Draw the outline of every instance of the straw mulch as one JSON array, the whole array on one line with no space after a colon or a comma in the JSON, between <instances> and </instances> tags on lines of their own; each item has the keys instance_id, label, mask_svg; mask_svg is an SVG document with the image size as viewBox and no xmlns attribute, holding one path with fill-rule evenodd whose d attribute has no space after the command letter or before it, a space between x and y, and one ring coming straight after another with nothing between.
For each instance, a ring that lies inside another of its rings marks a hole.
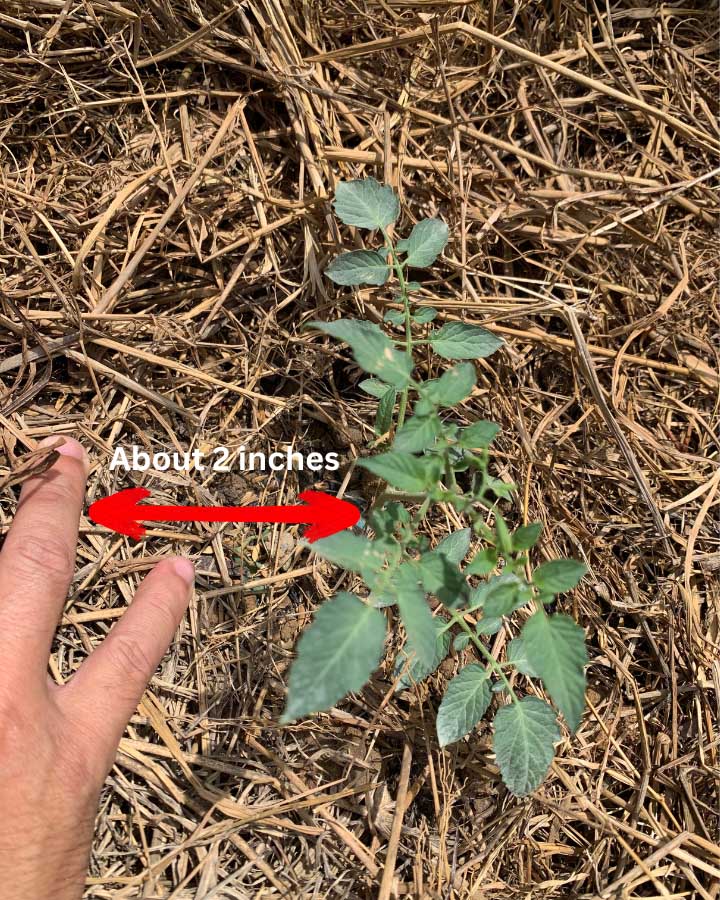
<instances>
[{"instance_id":1,"label":"straw mulch","mask_svg":"<svg viewBox=\"0 0 720 900\"><path fill-rule=\"evenodd\" d=\"M537 559L567 554L586 560L591 574L561 605L586 627L591 657L587 715L577 735L566 734L546 783L529 799L513 798L500 783L485 722L470 739L442 752L434 736L434 711L459 658L412 691L394 692L391 659L403 636L393 637L387 663L364 691L328 713L283 729L277 724L294 643L320 602L353 579L299 547L296 527L158 526L137 546L83 520L75 580L50 667L65 680L123 612L141 575L163 554L187 552L199 568L197 598L128 729L103 795L86 894L87 898L409 897L430 898L717 898L720 894L718 743L720 604L719 310L717 296L717 27L714 4L573 3L360 0L352 2L141 0L7 0L0 11L2 431L5 490L0 525L6 531L35 440L50 434L76 434L92 451L89 501L132 483L148 484L161 503L290 503L310 483L363 501L371 489L352 470L352 459L368 451L373 404L356 388L360 375L344 348L302 327L312 319L351 314L379 322L392 294L383 289L337 290L321 273L341 243L360 246L364 236L339 229L329 204L337 181L370 174L395 186L403 201L402 232L422 215L441 215L453 240L434 272L421 274L421 299L451 318L484 324L507 340L503 352L479 365L479 391L461 415L494 418L502 425L496 470L520 486L507 517L546 524ZM114 447L269 449L294 441L299 450L341 453L340 480L303 473L121 473L108 470ZM461 524L449 518L433 522L434 541ZM497 655L521 622L520 617L493 639Z\"/></svg>"}]
</instances>

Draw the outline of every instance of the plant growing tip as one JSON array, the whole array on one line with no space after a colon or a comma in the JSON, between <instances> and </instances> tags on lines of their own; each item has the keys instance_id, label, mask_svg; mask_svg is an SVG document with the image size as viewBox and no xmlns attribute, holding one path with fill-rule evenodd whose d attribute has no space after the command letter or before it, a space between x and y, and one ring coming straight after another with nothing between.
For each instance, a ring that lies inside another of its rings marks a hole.
<instances>
[{"instance_id":1,"label":"plant growing tip","mask_svg":"<svg viewBox=\"0 0 720 900\"><path fill-rule=\"evenodd\" d=\"M436 716L438 741L443 747L471 733L491 706L493 693L506 696L494 717L494 750L503 781L518 796L533 792L545 778L560 736L556 711L548 702L532 695L519 697L517 680L505 673L510 668L520 679L537 678L571 730L578 728L584 707L586 653L583 629L565 614L548 615L543 605L577 584L587 568L576 560L553 560L538 566L527 579L529 556L541 534L540 522L511 528L496 508L499 501L512 497L514 486L490 475L490 447L500 427L482 419L462 427L443 412L471 398L478 377L472 360L488 357L502 348L502 340L482 327L453 320L428 329L438 312L430 307L412 308L410 294L421 286L407 279L408 269L431 267L443 251L449 238L448 226L439 218L420 219L407 237L392 242L387 229L399 218L400 204L392 189L371 178L339 183L333 207L344 224L380 233L379 248L342 253L329 263L325 274L339 286L382 285L395 273L403 311L392 310L384 317L390 333L373 323L350 319L310 323L317 329L348 344L359 367L372 376L360 383L361 390L378 401L375 430L379 438L393 442L382 451L358 462L401 494L424 498L414 512L387 496L367 516L373 537L342 531L313 543L312 550L329 562L358 573L369 588L365 598L342 592L322 605L300 640L290 672L284 722L330 708L349 692L360 690L381 661L387 626L381 607L396 605L407 639L394 664L399 690L430 676L455 646L459 663L470 650L476 657L450 681ZM447 503L469 524L432 548L420 528L431 506ZM517 637L508 643L505 663L497 661L482 639L509 624L515 610L534 607ZM420 344L454 364L435 378L414 381L415 349ZM432 614L427 597L438 600L438 615ZM495 510L491 528L486 521L488 507ZM477 535L486 546L472 548Z\"/></svg>"}]
</instances>

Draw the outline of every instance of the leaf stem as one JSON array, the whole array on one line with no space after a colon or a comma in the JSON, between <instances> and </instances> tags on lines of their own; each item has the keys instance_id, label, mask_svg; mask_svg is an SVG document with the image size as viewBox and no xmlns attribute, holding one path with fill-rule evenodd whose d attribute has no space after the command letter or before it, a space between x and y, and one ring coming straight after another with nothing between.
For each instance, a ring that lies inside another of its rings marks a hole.
<instances>
[{"instance_id":1,"label":"leaf stem","mask_svg":"<svg viewBox=\"0 0 720 900\"><path fill-rule=\"evenodd\" d=\"M411 361L413 357L412 349L413 345L411 323L411 315L407 284L404 274L402 264L399 259L394 245L383 227L382 233L391 254L392 264L397 277L400 288L400 294L403 305L403 310L405 322L405 354ZM406 385L401 392L398 411L397 428L401 427L405 420L408 399L409 385Z\"/></svg>"},{"instance_id":2,"label":"leaf stem","mask_svg":"<svg viewBox=\"0 0 720 900\"><path fill-rule=\"evenodd\" d=\"M429 508L431 501L430 497L425 497L425 499L413 518L411 525L415 532L424 518Z\"/></svg>"},{"instance_id":3,"label":"leaf stem","mask_svg":"<svg viewBox=\"0 0 720 900\"><path fill-rule=\"evenodd\" d=\"M468 636L470 640L476 648L487 661L492 669L498 676L504 685L510 695L513 702L517 703L519 700L501 666L475 634L463 617L456 610L451 613L452 621L460 627Z\"/></svg>"},{"instance_id":4,"label":"leaf stem","mask_svg":"<svg viewBox=\"0 0 720 900\"><path fill-rule=\"evenodd\" d=\"M445 476L447 480L447 485L450 490L454 492L458 492L458 487L454 470L451 463L450 456L450 443L446 441L446 445L444 449L443 459L445 472ZM459 497L464 499L464 494L459 492Z\"/></svg>"}]
</instances>

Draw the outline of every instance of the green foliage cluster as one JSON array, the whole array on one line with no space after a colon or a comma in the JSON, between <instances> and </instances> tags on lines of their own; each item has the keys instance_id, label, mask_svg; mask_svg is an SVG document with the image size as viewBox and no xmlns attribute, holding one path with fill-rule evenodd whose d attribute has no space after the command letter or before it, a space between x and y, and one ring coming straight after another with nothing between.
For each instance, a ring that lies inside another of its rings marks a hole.
<instances>
[{"instance_id":1,"label":"green foliage cluster","mask_svg":"<svg viewBox=\"0 0 720 900\"><path fill-rule=\"evenodd\" d=\"M418 222L408 237L393 243L387 229L399 216L399 202L392 189L370 178L338 185L334 209L343 223L381 233L384 243L378 250L355 250L338 255L325 273L339 285L384 284L395 272L403 311L392 310L385 316L388 332L370 322L345 319L313 325L350 346L357 364L372 377L360 383L363 390L378 400L375 432L389 448L358 462L389 485L368 519L372 537L345 530L313 544L314 551L332 563L361 575L369 591L366 598L342 592L323 604L300 640L290 674L284 722L328 708L365 684L383 657L387 626L382 607L396 606L407 639L394 665L399 689L427 678L450 652L472 647L477 661L465 665L449 683L437 715L437 736L442 747L469 735L489 708L494 693L505 697L494 717L494 749L502 777L509 790L521 796L534 790L544 779L560 737L556 709L535 695L517 696L522 679L537 678L571 730L578 728L584 708L586 652L583 629L565 614L549 614L545 607L578 583L586 566L573 560L552 560L530 570L530 553L541 535L540 522L510 529L497 504L511 498L515 487L491 475L489 448L500 428L493 422L479 420L461 428L447 411L470 397L477 381L473 359L489 357L503 342L486 329L457 322L428 328L438 313L433 309L411 307L409 295L415 284L406 277L409 268L431 266L448 241L448 227L436 217ZM432 547L420 527L433 504L448 504L470 524ZM505 662L494 659L483 639L500 631L506 618L522 607L532 608L518 636L507 644ZM415 347L429 347L437 356L455 363L435 379L415 381ZM434 615L427 598L438 600ZM493 526L486 524L491 510Z\"/></svg>"}]
</instances>

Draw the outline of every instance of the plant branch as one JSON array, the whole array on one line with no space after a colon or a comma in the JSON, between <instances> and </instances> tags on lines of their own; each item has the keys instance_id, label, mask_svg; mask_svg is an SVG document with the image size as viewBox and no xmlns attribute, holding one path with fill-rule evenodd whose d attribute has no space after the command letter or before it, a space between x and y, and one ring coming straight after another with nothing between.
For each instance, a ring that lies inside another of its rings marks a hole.
<instances>
[{"instance_id":1,"label":"plant branch","mask_svg":"<svg viewBox=\"0 0 720 900\"><path fill-rule=\"evenodd\" d=\"M451 615L452 621L460 627L468 636L470 640L476 648L487 661L492 669L498 676L508 691L513 702L517 703L519 701L510 682L504 672L501 666L475 634L463 617L457 611L453 611Z\"/></svg>"},{"instance_id":2,"label":"plant branch","mask_svg":"<svg viewBox=\"0 0 720 900\"><path fill-rule=\"evenodd\" d=\"M390 251L393 267L399 282L405 322L405 354L411 361L413 357L413 345L411 323L411 316L408 292L402 265L398 257L395 247L386 230L382 228L382 233ZM400 397L398 412L397 427L400 428L404 422L408 400L409 386L404 387Z\"/></svg>"}]
</instances>

